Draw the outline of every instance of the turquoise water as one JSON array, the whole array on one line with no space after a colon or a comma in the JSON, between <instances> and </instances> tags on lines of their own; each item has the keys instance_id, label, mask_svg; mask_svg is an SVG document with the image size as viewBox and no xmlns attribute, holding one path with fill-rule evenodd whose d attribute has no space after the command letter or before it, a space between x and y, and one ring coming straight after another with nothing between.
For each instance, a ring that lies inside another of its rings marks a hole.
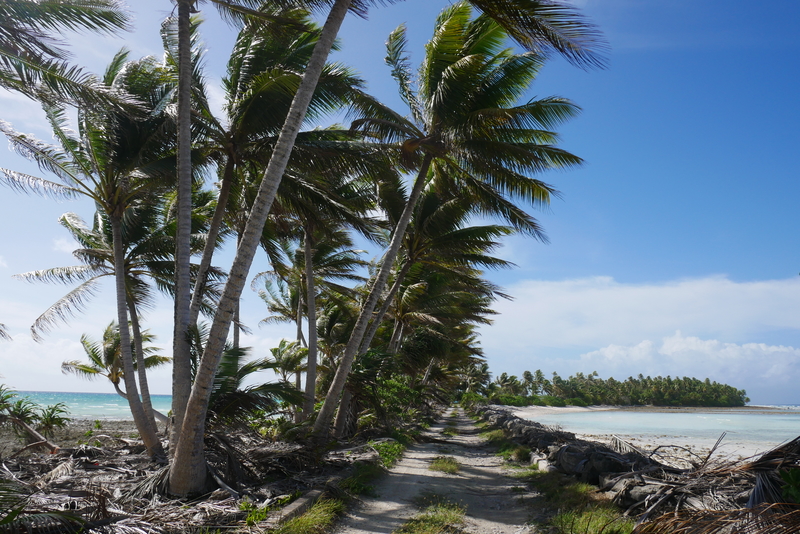
<instances>
[{"instance_id":1,"label":"turquoise water","mask_svg":"<svg viewBox=\"0 0 800 534\"><path fill-rule=\"evenodd\" d=\"M659 412L614 410L599 410L575 412L526 414L524 409L516 410L517 415L548 425L557 425L567 431L580 434L599 435L617 434L623 437L636 436L643 439L663 443L682 444L687 441L711 447L723 433L727 433L723 443L740 446L745 449L763 451L800 436L800 409L796 406L758 407Z\"/></svg>"},{"instance_id":2,"label":"turquoise water","mask_svg":"<svg viewBox=\"0 0 800 534\"><path fill-rule=\"evenodd\" d=\"M70 412L69 416L75 419L128 420L132 419L127 400L116 394L108 393L86 393L52 392L19 391L15 393L20 397L26 397L38 404L43 406L55 404L59 402L66 404ZM151 395L152 402L154 409L166 414L171 408L171 395Z\"/></svg>"}]
</instances>

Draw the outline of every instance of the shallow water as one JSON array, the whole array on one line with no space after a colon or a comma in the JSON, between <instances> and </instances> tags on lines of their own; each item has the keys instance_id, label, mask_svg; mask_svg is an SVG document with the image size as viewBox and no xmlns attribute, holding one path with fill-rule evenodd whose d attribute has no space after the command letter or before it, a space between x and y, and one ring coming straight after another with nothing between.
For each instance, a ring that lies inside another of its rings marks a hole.
<instances>
[{"instance_id":1,"label":"shallow water","mask_svg":"<svg viewBox=\"0 0 800 534\"><path fill-rule=\"evenodd\" d=\"M697 409L689 411L655 411L599 410L575 412L526 414L524 409L518 410L517 415L548 425L557 425L569 432L586 435L618 435L622 437L632 437L660 443L700 445L707 448L712 446L722 434L726 433L723 443L729 451L738 451L744 454L763 452L800 435L800 411L796 407L786 406L760 409Z\"/></svg>"},{"instance_id":2,"label":"shallow water","mask_svg":"<svg viewBox=\"0 0 800 534\"><path fill-rule=\"evenodd\" d=\"M70 417L75 419L128 420L132 419L127 400L116 394L110 393L84 393L19 391L15 393L20 397L25 397L42 406L50 405L62 402L68 406ZM153 408L165 415L171 408L171 395L151 395Z\"/></svg>"}]
</instances>

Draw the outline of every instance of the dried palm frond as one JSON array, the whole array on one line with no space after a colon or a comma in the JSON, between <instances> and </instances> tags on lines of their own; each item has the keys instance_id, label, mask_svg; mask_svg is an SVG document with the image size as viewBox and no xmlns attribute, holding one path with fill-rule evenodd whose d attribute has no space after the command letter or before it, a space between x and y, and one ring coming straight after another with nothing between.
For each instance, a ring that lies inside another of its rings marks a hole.
<instances>
[{"instance_id":1,"label":"dried palm frond","mask_svg":"<svg viewBox=\"0 0 800 534\"><path fill-rule=\"evenodd\" d=\"M73 459L70 458L61 463L51 470L40 477L38 479L35 483L38 488L43 488L52 482L62 477L70 474L74 471L75 465Z\"/></svg>"},{"instance_id":2,"label":"dried palm frond","mask_svg":"<svg viewBox=\"0 0 800 534\"><path fill-rule=\"evenodd\" d=\"M638 525L634 532L638 534L784 534L800 532L800 505L773 504L752 509L743 508L720 511L699 511L666 513L648 523Z\"/></svg>"}]
</instances>

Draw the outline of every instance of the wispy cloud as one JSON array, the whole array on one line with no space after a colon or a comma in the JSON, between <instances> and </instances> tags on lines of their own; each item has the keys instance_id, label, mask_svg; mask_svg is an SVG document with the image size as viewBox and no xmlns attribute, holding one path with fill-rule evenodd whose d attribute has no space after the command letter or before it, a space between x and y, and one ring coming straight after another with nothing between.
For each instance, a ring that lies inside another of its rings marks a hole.
<instances>
[{"instance_id":1,"label":"wispy cloud","mask_svg":"<svg viewBox=\"0 0 800 534\"><path fill-rule=\"evenodd\" d=\"M74 241L69 239L63 238L53 239L53 250L70 254L76 249L76 245Z\"/></svg>"},{"instance_id":2,"label":"wispy cloud","mask_svg":"<svg viewBox=\"0 0 800 534\"><path fill-rule=\"evenodd\" d=\"M3 256L0 256L0 267L5 268L9 267Z\"/></svg>"}]
</instances>

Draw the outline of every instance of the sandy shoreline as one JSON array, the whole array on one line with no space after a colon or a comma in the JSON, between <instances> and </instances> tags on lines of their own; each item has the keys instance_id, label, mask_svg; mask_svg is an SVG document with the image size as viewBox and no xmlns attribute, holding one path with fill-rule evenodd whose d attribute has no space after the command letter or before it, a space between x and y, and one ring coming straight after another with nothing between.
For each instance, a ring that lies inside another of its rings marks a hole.
<instances>
[{"instance_id":1,"label":"sandy shoreline","mask_svg":"<svg viewBox=\"0 0 800 534\"><path fill-rule=\"evenodd\" d=\"M647 406L596 406L584 407L570 406L564 407L531 406L527 407L505 407L521 418L537 422L537 417L571 413L585 413L609 411L641 412L646 413L704 413L721 414L735 412L753 414L772 414L787 411L784 409L759 406L750 406L731 408L663 407ZM707 439L685 436L657 435L629 432L615 434L640 448L651 451L660 446L674 445L685 448L700 456L706 456L715 445L716 439ZM726 459L736 460L759 455L779 445L780 441L766 447L763 442L746 441L728 434L717 449L714 456L719 459ZM583 439L607 443L611 442L612 434L589 434L580 432L579 428L566 428Z\"/></svg>"},{"instance_id":2,"label":"sandy shoreline","mask_svg":"<svg viewBox=\"0 0 800 534\"><path fill-rule=\"evenodd\" d=\"M95 445L99 446L112 444L116 438L137 439L139 434L132 420L108 420L72 419L66 428L57 430L51 440L62 448L71 448L83 444ZM25 445L24 440L16 436L10 425L2 425L0 429L0 458L7 457L22 449Z\"/></svg>"}]
</instances>

